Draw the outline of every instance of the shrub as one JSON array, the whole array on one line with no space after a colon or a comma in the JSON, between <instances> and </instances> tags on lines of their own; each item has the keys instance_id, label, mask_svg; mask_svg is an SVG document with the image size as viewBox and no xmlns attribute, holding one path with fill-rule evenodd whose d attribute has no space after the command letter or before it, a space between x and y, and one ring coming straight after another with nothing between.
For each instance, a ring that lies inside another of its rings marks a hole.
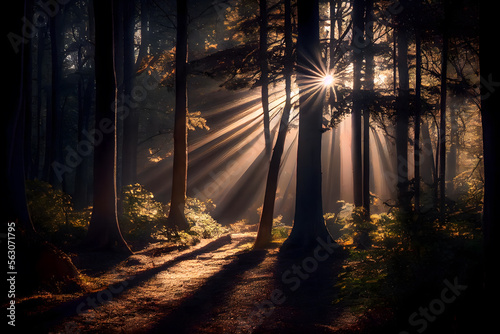
<instances>
[{"instance_id":1,"label":"shrub","mask_svg":"<svg viewBox=\"0 0 500 334\"><path fill-rule=\"evenodd\" d=\"M122 194L122 206L123 212L120 218L120 226L122 231L127 237L136 239L139 238L149 238L164 226L166 217L164 207L162 203L156 201L152 193L139 184L135 184L124 187Z\"/></svg>"},{"instance_id":2,"label":"shrub","mask_svg":"<svg viewBox=\"0 0 500 334\"><path fill-rule=\"evenodd\" d=\"M30 180L26 182L26 192L30 214L31 217L36 229L43 233L53 233L59 230L62 226L71 224L70 219L70 215L73 210L71 201L71 197L60 190L54 188L49 183L38 180Z\"/></svg>"},{"instance_id":3,"label":"shrub","mask_svg":"<svg viewBox=\"0 0 500 334\"><path fill-rule=\"evenodd\" d=\"M49 241L54 243L59 246L70 245L76 240L82 239L85 235L90 217L90 210L85 210L78 212L74 212L71 196L58 189L54 189L53 186L46 182L38 180L28 180L26 183L26 192L30 214L35 228L39 232Z\"/></svg>"},{"instance_id":4,"label":"shrub","mask_svg":"<svg viewBox=\"0 0 500 334\"><path fill-rule=\"evenodd\" d=\"M283 216L279 215L278 217L273 219L273 225L271 234L273 239L281 239L289 237L290 227L286 226L282 221Z\"/></svg>"},{"instance_id":5,"label":"shrub","mask_svg":"<svg viewBox=\"0 0 500 334\"><path fill-rule=\"evenodd\" d=\"M211 238L216 237L228 231L228 229L219 224L207 211L208 206L212 211L215 206L211 200L207 200L207 202L203 202L195 198L187 198L185 210L185 215L190 227L189 232L201 238Z\"/></svg>"}]
</instances>

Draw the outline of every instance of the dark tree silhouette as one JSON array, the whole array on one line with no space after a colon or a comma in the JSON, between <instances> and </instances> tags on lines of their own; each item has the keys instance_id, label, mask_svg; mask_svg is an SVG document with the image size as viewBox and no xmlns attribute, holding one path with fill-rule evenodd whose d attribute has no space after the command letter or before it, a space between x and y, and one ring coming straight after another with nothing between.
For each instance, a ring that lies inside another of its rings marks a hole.
<instances>
[{"instance_id":1,"label":"dark tree silhouette","mask_svg":"<svg viewBox=\"0 0 500 334\"><path fill-rule=\"evenodd\" d=\"M183 0L177 0L177 29L175 83L175 110L174 133L174 150L173 173L171 204L168 219L168 226L184 230L189 227L185 217L184 211L186 198L187 176L188 159L187 152L187 43L188 39L187 32L188 18L187 1Z\"/></svg>"},{"instance_id":2,"label":"dark tree silhouette","mask_svg":"<svg viewBox=\"0 0 500 334\"><path fill-rule=\"evenodd\" d=\"M291 0L285 0L285 42L286 46L285 55L285 70L284 68L286 97L275 146L272 154L266 183L266 187L263 207L259 225L258 233L254 247L258 249L264 247L270 242L272 230L274 207L280 168L281 160L284 149L291 107L291 77L293 70L293 51L291 13Z\"/></svg>"},{"instance_id":3,"label":"dark tree silhouette","mask_svg":"<svg viewBox=\"0 0 500 334\"><path fill-rule=\"evenodd\" d=\"M268 45L268 19L267 0L260 0L259 5L259 60L261 75L261 96L263 112L265 146L267 156L271 155L271 144L270 127L269 104L269 78L268 51L267 53Z\"/></svg>"},{"instance_id":4,"label":"dark tree silhouette","mask_svg":"<svg viewBox=\"0 0 500 334\"><path fill-rule=\"evenodd\" d=\"M353 75L352 128L352 151L353 177L353 185L354 205L360 208L363 204L362 189L363 185L362 156L362 98L361 94L362 82L363 51L364 45L364 0L354 0L352 14L353 30L351 44L353 52Z\"/></svg>"},{"instance_id":5,"label":"dark tree silhouette","mask_svg":"<svg viewBox=\"0 0 500 334\"><path fill-rule=\"evenodd\" d=\"M298 16L297 65L297 81L300 93L299 102L300 112L299 117L300 121L299 125L297 167L296 203L295 207L294 224L290 235L283 245L283 249L301 248L305 249L317 245L317 238L326 239L329 235L324 222L322 209L321 162L322 114L325 98L325 89L310 89L310 78L317 78L318 74L313 69L320 68L319 17L319 7L318 0L299 0L297 4Z\"/></svg>"},{"instance_id":6,"label":"dark tree silhouette","mask_svg":"<svg viewBox=\"0 0 500 334\"><path fill-rule=\"evenodd\" d=\"M495 211L495 207L498 203L498 189L500 189L500 179L498 171L498 157L500 153L498 124L500 124L500 115L498 111L500 104L500 92L497 84L500 80L500 62L493 56L497 51L497 46L494 42L497 31L496 19L496 12L491 10L491 3L481 1L481 20L485 23L481 25L480 63L481 77L481 110L483 134L484 164L484 175L485 179L483 217L483 229L485 248L485 261L486 281L485 290L488 294L496 289L497 281L497 272L495 263L498 259L498 253L497 238L499 234L499 228L498 217ZM494 310L490 308L490 317L486 317L493 325L494 319Z\"/></svg>"},{"instance_id":7,"label":"dark tree silhouette","mask_svg":"<svg viewBox=\"0 0 500 334\"><path fill-rule=\"evenodd\" d=\"M138 113L133 104L128 106L128 111L127 116L124 120L123 129L124 134L123 138L122 179L122 185L128 185L136 183L137 173L137 161L138 123ZM124 49L123 56L124 60L123 80L124 96L131 96L134 83L135 73L134 37L135 13L135 6L134 1L123 1L123 41Z\"/></svg>"},{"instance_id":8,"label":"dark tree silhouette","mask_svg":"<svg viewBox=\"0 0 500 334\"><path fill-rule=\"evenodd\" d=\"M120 231L117 215L116 168L117 159L116 136L116 78L114 64L113 7L112 1L93 1L96 33L95 40L96 98L96 114L95 121L96 133L101 135L100 142L95 137L94 162L94 195L92 216L90 221L87 236L83 246L92 249L112 249L127 252L131 252Z\"/></svg>"},{"instance_id":9,"label":"dark tree silhouette","mask_svg":"<svg viewBox=\"0 0 500 334\"><path fill-rule=\"evenodd\" d=\"M409 192L408 169L408 138L409 110L410 105L409 96L409 77L408 54L408 47L409 29L406 15L409 13L406 1L402 1L403 12L397 18L397 60L399 80L399 87L396 108L396 128L397 174L398 202L401 209L405 212L411 212L410 204L411 196Z\"/></svg>"},{"instance_id":10,"label":"dark tree silhouette","mask_svg":"<svg viewBox=\"0 0 500 334\"><path fill-rule=\"evenodd\" d=\"M17 222L18 226L28 232L35 232L30 216L26 199L25 184L25 121L29 108L27 104L27 95L32 93L27 90L29 80L31 82L31 72L27 70L29 63L30 44L20 42L17 45L17 51L14 47L9 47L5 53L6 61L8 61L11 73L10 78L13 81L4 87L6 96L10 97L7 101L7 112L5 118L4 124L7 142L5 146L6 150L4 158L7 164L7 168L4 181L7 186L7 201L5 205L6 213L6 219L10 222ZM19 2L16 7L12 8L13 14L8 16L8 20L5 23L4 36L11 36L13 29L21 30L21 26L17 19L27 14L24 10L34 5L30 1Z\"/></svg>"}]
</instances>

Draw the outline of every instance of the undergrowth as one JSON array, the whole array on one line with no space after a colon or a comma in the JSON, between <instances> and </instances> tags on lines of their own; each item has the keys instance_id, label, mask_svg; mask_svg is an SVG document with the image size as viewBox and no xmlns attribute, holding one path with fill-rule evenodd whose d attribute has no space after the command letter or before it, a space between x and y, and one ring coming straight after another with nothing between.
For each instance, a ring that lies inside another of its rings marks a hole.
<instances>
[{"instance_id":1,"label":"undergrowth","mask_svg":"<svg viewBox=\"0 0 500 334\"><path fill-rule=\"evenodd\" d=\"M185 215L190 227L187 231L177 231L167 226L167 217L169 210L169 206L157 201L152 193L139 184L135 184L124 187L120 197L118 218L121 231L126 241L150 241L161 240L183 244L196 244L200 239L216 237L228 231L211 216L211 212L215 209L215 205L210 199L204 202L194 198L186 198ZM46 182L36 180L27 182L27 197L30 214L36 229L47 240L61 247L75 245L85 237L92 212L92 206L82 210L75 210L70 196L62 191L54 188Z\"/></svg>"},{"instance_id":2,"label":"undergrowth","mask_svg":"<svg viewBox=\"0 0 500 334\"><path fill-rule=\"evenodd\" d=\"M385 308L406 317L422 303L432 300L442 287L444 278L452 281L456 276L461 282L469 281L480 263L482 249L481 244L480 214L481 206L477 199L477 186L473 185L468 191L459 196L457 201L448 203L446 221L442 223L437 209L431 209L419 215L413 213L405 214L394 208L388 213L376 214L367 219L362 209L351 210L349 215L341 215L337 213L325 215L327 226L332 235L348 252L348 256L344 263L336 283L339 293L334 303L343 303L359 316L377 309ZM364 233L371 243L366 247L360 247L359 240Z\"/></svg>"}]
</instances>

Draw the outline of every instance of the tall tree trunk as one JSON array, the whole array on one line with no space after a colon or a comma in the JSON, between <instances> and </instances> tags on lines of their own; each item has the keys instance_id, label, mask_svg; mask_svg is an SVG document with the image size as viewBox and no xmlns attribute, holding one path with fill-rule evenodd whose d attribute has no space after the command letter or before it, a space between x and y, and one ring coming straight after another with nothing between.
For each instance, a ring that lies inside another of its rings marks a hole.
<instances>
[{"instance_id":1,"label":"tall tree trunk","mask_svg":"<svg viewBox=\"0 0 500 334\"><path fill-rule=\"evenodd\" d=\"M297 79L300 95L299 99L300 111L300 118L298 140L296 197L294 224L290 236L283 245L284 249L302 248L306 249L317 245L317 238L326 239L329 235L324 222L322 209L321 168L322 111L325 98L325 89L307 89L308 78L315 76L315 68L320 68L319 17L319 5L318 0L298 0L298 30L297 53Z\"/></svg>"},{"instance_id":2,"label":"tall tree trunk","mask_svg":"<svg viewBox=\"0 0 500 334\"><path fill-rule=\"evenodd\" d=\"M439 138L439 205L441 222L444 223L446 206L446 125L447 93L447 78L448 56L448 34L446 30L446 17L445 19L445 26L443 34L442 59L441 68L441 83L440 124L438 140ZM445 4L445 18L446 16L446 6Z\"/></svg>"},{"instance_id":3,"label":"tall tree trunk","mask_svg":"<svg viewBox=\"0 0 500 334\"><path fill-rule=\"evenodd\" d=\"M127 185L134 184L137 179L137 152L138 130L138 114L136 109L132 105L128 105L128 116L123 120L124 132L122 158L122 185ZM123 10L124 16L123 40L124 48L124 96L131 96L134 82L135 74L134 36L134 27L135 23L134 16L135 5L134 1L124 1L124 6Z\"/></svg>"},{"instance_id":4,"label":"tall tree trunk","mask_svg":"<svg viewBox=\"0 0 500 334\"><path fill-rule=\"evenodd\" d=\"M500 154L499 135L498 126L500 119L499 107L500 103L500 90L489 85L500 82L500 63L494 55L498 52L496 43L488 42L495 36L497 25L497 14L492 9L491 2L481 1L481 21L485 23L481 25L481 41L487 41L480 44L481 99L481 110L483 133L484 177L485 182L484 189L484 202L482 219L483 223L484 250L485 286L484 292L490 296L493 291L495 293L498 280L497 268L499 228L497 207L498 203L498 189L500 189L500 179L498 161ZM496 321L496 311L491 308L487 308L488 314L484 317L492 326Z\"/></svg>"},{"instance_id":5,"label":"tall tree trunk","mask_svg":"<svg viewBox=\"0 0 500 334\"><path fill-rule=\"evenodd\" d=\"M421 102L421 78L422 80L421 71L422 66L421 51L421 38L419 28L416 28L416 69L415 98L415 108L414 131L415 135L414 142L414 189L415 211L418 215L420 211L420 182L421 146L420 142L421 122L422 105Z\"/></svg>"},{"instance_id":6,"label":"tall tree trunk","mask_svg":"<svg viewBox=\"0 0 500 334\"><path fill-rule=\"evenodd\" d=\"M25 140L25 119L28 115L27 94L32 94L28 89L31 79L31 72L27 70L29 66L31 47L29 43L20 43L18 53L10 47L5 49L4 54L5 60L9 66L8 70L9 84L4 87L7 105L3 125L7 136L2 136L2 140L7 140L4 147L6 148L4 159L7 163L7 168L4 181L7 186L6 193L6 202L4 208L6 212L3 232L7 233L6 223L17 222L17 228L23 230L27 233L32 234L36 231L30 217L26 196L25 185ZM20 36L21 28L19 17L27 17L26 9L33 6L32 1L21 1L12 6L12 13L5 18L3 36L9 36L13 30Z\"/></svg>"},{"instance_id":7,"label":"tall tree trunk","mask_svg":"<svg viewBox=\"0 0 500 334\"><path fill-rule=\"evenodd\" d=\"M363 204L362 188L363 186L362 157L362 108L363 104L361 80L362 76L363 56L362 48L364 47L364 0L353 0L352 19L353 25L353 29L351 45L353 52L353 91L352 114L352 152L353 180L353 187L354 205L360 208Z\"/></svg>"},{"instance_id":8,"label":"tall tree trunk","mask_svg":"<svg viewBox=\"0 0 500 334\"><path fill-rule=\"evenodd\" d=\"M34 163L36 170L36 177L43 180L42 166L40 166L42 159L42 152L45 152L42 148L42 111L43 99L42 95L43 75L43 65L45 49L44 48L46 36L46 26L39 29L37 37L37 71L36 69L37 77L37 90L36 97L37 95L36 118L36 136L38 139L36 145L36 153Z\"/></svg>"},{"instance_id":9,"label":"tall tree trunk","mask_svg":"<svg viewBox=\"0 0 500 334\"><path fill-rule=\"evenodd\" d=\"M131 251L122 236L119 228L117 212L116 166L117 162L116 131L116 104L117 98L116 75L114 64L113 1L93 1L96 31L95 42L96 113L95 120L96 138L98 130L101 135L100 143L95 142L94 155L94 195L92 216L89 224L88 233L84 242L85 247L91 249L112 249L130 253Z\"/></svg>"},{"instance_id":10,"label":"tall tree trunk","mask_svg":"<svg viewBox=\"0 0 500 334\"><path fill-rule=\"evenodd\" d=\"M186 198L187 176L188 159L187 150L187 43L188 39L187 32L187 21L188 13L186 0L177 0L177 26L176 59L175 95L176 101L175 109L173 174L171 203L168 220L168 225L177 229L184 230L189 228L184 212Z\"/></svg>"},{"instance_id":11,"label":"tall tree trunk","mask_svg":"<svg viewBox=\"0 0 500 334\"><path fill-rule=\"evenodd\" d=\"M363 116L363 185L362 191L363 207L365 210L366 218L370 219L370 142L369 138L370 130L370 109L371 107L374 88L374 65L373 42L374 37L373 26L374 19L373 10L373 0L365 0L366 6L365 33L368 44L364 51L365 65L365 79L366 103L364 103Z\"/></svg>"},{"instance_id":12,"label":"tall tree trunk","mask_svg":"<svg viewBox=\"0 0 500 334\"><path fill-rule=\"evenodd\" d=\"M293 56L291 10L291 0L285 0L285 67L284 71L286 96L285 103L279 128L276 143L271 158L266 184L265 194L262 212L257 236L254 247L257 249L265 247L271 241L271 237L275 200L279 176L280 166L285 144L286 135L288 130L288 126L291 107L291 77L293 70Z\"/></svg>"},{"instance_id":13,"label":"tall tree trunk","mask_svg":"<svg viewBox=\"0 0 500 334\"><path fill-rule=\"evenodd\" d=\"M83 90L82 99L80 105L78 129L78 143L85 139L83 136L84 131L88 131L89 123L91 116L93 102L95 89L95 73L91 72L87 79L87 82ZM89 179L90 171L90 161L89 157L84 157L82 162L76 167L75 192L74 198L75 208L82 209L90 205L88 188L91 183ZM88 46L90 53L94 55L94 42L95 30L93 12L93 5L91 0L88 7L88 15L89 19L88 26L88 35L87 37L90 42Z\"/></svg>"},{"instance_id":14,"label":"tall tree trunk","mask_svg":"<svg viewBox=\"0 0 500 334\"><path fill-rule=\"evenodd\" d=\"M421 142L422 152L420 162L421 167L422 165L422 171L421 176L422 180L426 185L431 186L434 184L435 178L435 166L434 153L432 143L430 136L429 127L428 123L424 120L422 120L421 132L422 136L422 144Z\"/></svg>"},{"instance_id":15,"label":"tall tree trunk","mask_svg":"<svg viewBox=\"0 0 500 334\"><path fill-rule=\"evenodd\" d=\"M457 114L455 108L451 106L450 111L450 147L449 152L447 158L447 163L446 178L449 182L448 189L448 195L453 196L455 192L455 186L453 180L457 175L457 171L458 167L457 165L459 142L458 131Z\"/></svg>"},{"instance_id":16,"label":"tall tree trunk","mask_svg":"<svg viewBox=\"0 0 500 334\"><path fill-rule=\"evenodd\" d=\"M399 82L399 90L397 102L396 127L396 136L397 168L398 180L397 184L398 192L398 205L402 211L408 213L411 209L408 175L408 135L409 113L409 81L408 58L408 29L404 20L401 16L397 21L398 26L397 37L397 55ZM405 13L407 9L402 12Z\"/></svg>"},{"instance_id":17,"label":"tall tree trunk","mask_svg":"<svg viewBox=\"0 0 500 334\"><path fill-rule=\"evenodd\" d=\"M49 154L48 156L50 165L55 161L61 161L62 145L62 117L61 98L60 94L62 77L62 54L61 49L62 41L62 37L61 33L62 29L62 18L61 14L59 14L50 19L51 56L52 62L52 76L50 122L50 132L47 132L47 137L50 137L50 145L48 146ZM61 184L63 181L60 174L55 173L55 169L51 168L49 176L49 182L53 185Z\"/></svg>"},{"instance_id":18,"label":"tall tree trunk","mask_svg":"<svg viewBox=\"0 0 500 334\"><path fill-rule=\"evenodd\" d=\"M32 100L33 96L32 91L32 82L31 78L33 70L32 53L32 44L33 42L31 38L26 49L26 53L25 57L27 57L25 62L26 66L25 72L26 70L29 74L30 80L28 80L24 83L25 95L26 114L25 121L25 144L24 148L25 172L25 177L28 179L34 178L36 174L33 162L32 154L33 118L33 113ZM33 17L34 10L33 6L27 6L26 11L27 17Z\"/></svg>"},{"instance_id":19,"label":"tall tree trunk","mask_svg":"<svg viewBox=\"0 0 500 334\"><path fill-rule=\"evenodd\" d=\"M340 198L340 169L341 163L339 130L336 128L332 128L332 146L330 171L331 177L331 184L328 186L333 187L329 200L333 208L337 208L337 202ZM338 0L330 0L330 27L329 62L330 66L329 70L333 71L335 67L336 56L335 51L338 42L342 34L342 1ZM332 111L335 100L335 93L333 84L330 90L330 108ZM337 30L338 40L335 36L335 30Z\"/></svg>"},{"instance_id":20,"label":"tall tree trunk","mask_svg":"<svg viewBox=\"0 0 500 334\"><path fill-rule=\"evenodd\" d=\"M269 103L269 91L268 87L269 83L269 75L267 51L268 45L267 41L268 37L267 0L259 0L259 13L260 17L259 22L260 31L259 46L259 59L261 75L261 96L263 112L264 131L265 143L265 149L268 156L271 154L271 145L270 126Z\"/></svg>"}]
</instances>

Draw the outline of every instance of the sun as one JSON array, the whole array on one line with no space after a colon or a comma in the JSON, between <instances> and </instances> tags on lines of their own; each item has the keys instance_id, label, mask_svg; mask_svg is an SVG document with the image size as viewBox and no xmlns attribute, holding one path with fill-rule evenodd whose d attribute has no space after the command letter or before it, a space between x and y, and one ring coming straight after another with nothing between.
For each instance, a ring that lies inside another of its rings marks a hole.
<instances>
[{"instance_id":1,"label":"sun","mask_svg":"<svg viewBox=\"0 0 500 334\"><path fill-rule=\"evenodd\" d=\"M328 74L323 77L323 86L327 87L332 85L334 81L334 79L332 75L330 74Z\"/></svg>"}]
</instances>

